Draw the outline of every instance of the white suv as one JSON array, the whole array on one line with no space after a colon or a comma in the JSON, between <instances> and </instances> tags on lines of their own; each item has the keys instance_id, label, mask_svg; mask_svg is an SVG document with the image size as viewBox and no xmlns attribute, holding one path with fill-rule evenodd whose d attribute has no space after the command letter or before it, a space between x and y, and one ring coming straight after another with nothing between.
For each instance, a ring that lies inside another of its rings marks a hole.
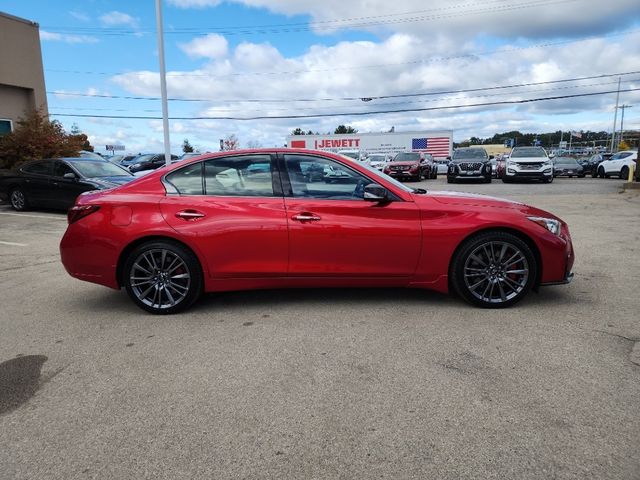
<instances>
[{"instance_id":1,"label":"white suv","mask_svg":"<svg viewBox=\"0 0 640 480\"><path fill-rule=\"evenodd\" d=\"M506 183L520 179L536 179L541 180L546 183L551 183L553 180L553 164L546 152L542 147L537 147L532 146L528 147L514 147L509 157L506 161L505 171L502 178L503 182Z\"/></svg>"},{"instance_id":2,"label":"white suv","mask_svg":"<svg viewBox=\"0 0 640 480\"><path fill-rule=\"evenodd\" d=\"M637 160L638 155L637 151L632 151L629 150L616 153L610 159L602 161L598 166L597 175L601 178L609 177L611 175L616 175L621 179L627 179L632 166Z\"/></svg>"}]
</instances>

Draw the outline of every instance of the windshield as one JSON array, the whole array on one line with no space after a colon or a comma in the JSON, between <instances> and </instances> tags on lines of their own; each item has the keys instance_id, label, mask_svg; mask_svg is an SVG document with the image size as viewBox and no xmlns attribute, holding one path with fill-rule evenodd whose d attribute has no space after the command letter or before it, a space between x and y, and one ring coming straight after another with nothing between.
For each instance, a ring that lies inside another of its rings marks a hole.
<instances>
[{"instance_id":1,"label":"windshield","mask_svg":"<svg viewBox=\"0 0 640 480\"><path fill-rule=\"evenodd\" d=\"M398 181L393 178L382 173L378 170L365 163L360 165L362 165L369 173L373 180L377 181L379 179L383 180L390 183L404 191L412 193L413 189Z\"/></svg>"},{"instance_id":2,"label":"windshield","mask_svg":"<svg viewBox=\"0 0 640 480\"><path fill-rule=\"evenodd\" d=\"M472 148L467 149L459 149L454 152L452 160L457 161L455 160L468 159L486 159L487 155L484 149Z\"/></svg>"},{"instance_id":3,"label":"windshield","mask_svg":"<svg viewBox=\"0 0 640 480\"><path fill-rule=\"evenodd\" d=\"M84 161L75 161L73 162L69 162L82 176L87 178L100 177L123 176L132 176L132 174L126 170L110 162Z\"/></svg>"},{"instance_id":4,"label":"windshield","mask_svg":"<svg viewBox=\"0 0 640 480\"><path fill-rule=\"evenodd\" d=\"M575 165L577 164L577 160L573 158L569 157L558 157L554 159L554 163L559 164Z\"/></svg>"},{"instance_id":5,"label":"windshield","mask_svg":"<svg viewBox=\"0 0 640 480\"><path fill-rule=\"evenodd\" d=\"M546 153L543 148L537 147L523 147L519 148L514 148L511 153L510 158L522 158L531 157L542 158L546 158Z\"/></svg>"},{"instance_id":6,"label":"windshield","mask_svg":"<svg viewBox=\"0 0 640 480\"><path fill-rule=\"evenodd\" d=\"M420 159L420 154L418 153L413 153L408 152L404 153L398 153L393 160L394 162L403 161L419 161Z\"/></svg>"},{"instance_id":7,"label":"windshield","mask_svg":"<svg viewBox=\"0 0 640 480\"><path fill-rule=\"evenodd\" d=\"M143 155L137 156L127 160L124 160L120 163L124 164L128 164L137 163L143 162L149 160L153 157L153 154L147 154Z\"/></svg>"},{"instance_id":8,"label":"windshield","mask_svg":"<svg viewBox=\"0 0 640 480\"><path fill-rule=\"evenodd\" d=\"M609 159L612 160L617 160L625 158L632 155L632 152L620 152L615 154Z\"/></svg>"}]
</instances>

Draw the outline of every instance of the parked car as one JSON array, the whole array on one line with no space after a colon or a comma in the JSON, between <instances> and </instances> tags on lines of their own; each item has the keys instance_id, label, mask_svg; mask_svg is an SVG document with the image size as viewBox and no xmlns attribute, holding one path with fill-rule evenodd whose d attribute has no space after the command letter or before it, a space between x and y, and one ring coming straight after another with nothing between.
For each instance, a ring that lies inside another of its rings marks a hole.
<instances>
[{"instance_id":1,"label":"parked car","mask_svg":"<svg viewBox=\"0 0 640 480\"><path fill-rule=\"evenodd\" d=\"M0 179L0 198L9 201L14 210L21 211L27 210L32 207L42 207L58 209L67 209L73 206L76 199L81 193L93 190L102 190L112 188L130 181L135 178L130 172L123 168L104 160L94 160L86 158L60 158L33 161L23 164L13 173Z\"/></svg>"},{"instance_id":2,"label":"parked car","mask_svg":"<svg viewBox=\"0 0 640 480\"><path fill-rule=\"evenodd\" d=\"M432 179L437 178L437 167L433 161L433 156L427 155L417 152L402 152L395 155L392 161L387 163L383 170L384 173L394 178L401 180L411 180L418 181L429 178Z\"/></svg>"},{"instance_id":3,"label":"parked car","mask_svg":"<svg viewBox=\"0 0 640 480\"><path fill-rule=\"evenodd\" d=\"M186 160L187 159L194 158L194 157L202 155L204 153L196 152L187 152L189 153L185 153L179 157L177 157L176 161Z\"/></svg>"},{"instance_id":4,"label":"parked car","mask_svg":"<svg viewBox=\"0 0 640 480\"><path fill-rule=\"evenodd\" d=\"M574 255L568 225L550 213L519 203L480 195L412 189L365 165L332 153L295 149L263 149L217 153L179 163L154 172L126 186L81 195L67 216L69 224L60 244L61 260L67 272L76 278L118 289L123 287L140 309L159 314L175 313L188 307L204 292L262 288L308 287L407 287L431 289L446 293L450 287L471 304L491 308L511 306L540 285L570 282ZM338 185L307 181L302 174L304 164L346 172L352 180ZM243 174L256 164L264 174L247 176ZM393 244L393 255L379 254Z\"/></svg>"},{"instance_id":5,"label":"parked car","mask_svg":"<svg viewBox=\"0 0 640 480\"><path fill-rule=\"evenodd\" d=\"M387 162L387 156L384 154L369 154L366 160L367 164L373 168L382 171Z\"/></svg>"},{"instance_id":6,"label":"parked car","mask_svg":"<svg viewBox=\"0 0 640 480\"><path fill-rule=\"evenodd\" d=\"M531 179L540 180L546 183L551 183L553 180L553 165L546 152L542 147L530 147L514 147L506 160L505 171L502 177L503 182L506 183L521 179Z\"/></svg>"},{"instance_id":7,"label":"parked car","mask_svg":"<svg viewBox=\"0 0 640 480\"><path fill-rule=\"evenodd\" d=\"M438 159L434 160L434 161L436 165L438 175L439 174L446 174L448 170L450 159L446 158L444 159Z\"/></svg>"},{"instance_id":8,"label":"parked car","mask_svg":"<svg viewBox=\"0 0 640 480\"><path fill-rule=\"evenodd\" d=\"M597 168L598 176L601 178L607 178L612 175L617 176L621 179L627 179L631 168L637 161L638 155L637 151L628 150L619 152L613 155L608 159L601 162Z\"/></svg>"},{"instance_id":9,"label":"parked car","mask_svg":"<svg viewBox=\"0 0 640 480\"><path fill-rule=\"evenodd\" d=\"M164 153L160 154L149 154L141 155L132 159L127 162L123 162L123 165L127 166L132 173L134 173L149 170L153 170L165 166L166 162ZM171 155L171 162L175 161L179 158L175 155Z\"/></svg>"},{"instance_id":10,"label":"parked car","mask_svg":"<svg viewBox=\"0 0 640 480\"><path fill-rule=\"evenodd\" d=\"M486 183L490 183L492 176L492 166L490 162L491 157L489 156L484 148L459 148L454 151L450 161L447 173L447 183L453 183L462 179L479 179Z\"/></svg>"},{"instance_id":11,"label":"parked car","mask_svg":"<svg viewBox=\"0 0 640 480\"><path fill-rule=\"evenodd\" d=\"M597 153L590 156L578 159L578 163L583 167L583 171L586 175L590 175L595 178L597 175L597 168L601 162L606 159L611 157L611 153Z\"/></svg>"},{"instance_id":12,"label":"parked car","mask_svg":"<svg viewBox=\"0 0 640 480\"><path fill-rule=\"evenodd\" d=\"M128 161L136 157L136 155L114 155L110 156L104 157L104 159L113 163L117 165L122 165L123 163Z\"/></svg>"},{"instance_id":13,"label":"parked car","mask_svg":"<svg viewBox=\"0 0 640 480\"><path fill-rule=\"evenodd\" d=\"M556 157L552 159L553 167L553 177L566 176L570 178L576 176L582 178L585 176L583 168L574 157L561 156L563 157Z\"/></svg>"}]
</instances>

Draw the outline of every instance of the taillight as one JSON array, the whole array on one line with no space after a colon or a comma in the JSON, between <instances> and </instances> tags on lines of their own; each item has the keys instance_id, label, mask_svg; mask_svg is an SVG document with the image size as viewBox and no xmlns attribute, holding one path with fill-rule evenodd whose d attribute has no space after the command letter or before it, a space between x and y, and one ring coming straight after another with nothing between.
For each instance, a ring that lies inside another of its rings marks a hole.
<instances>
[{"instance_id":1,"label":"taillight","mask_svg":"<svg viewBox=\"0 0 640 480\"><path fill-rule=\"evenodd\" d=\"M69 209L67 217L69 224L73 223L99 210L100 206L96 205L81 205L79 206L77 205Z\"/></svg>"}]
</instances>

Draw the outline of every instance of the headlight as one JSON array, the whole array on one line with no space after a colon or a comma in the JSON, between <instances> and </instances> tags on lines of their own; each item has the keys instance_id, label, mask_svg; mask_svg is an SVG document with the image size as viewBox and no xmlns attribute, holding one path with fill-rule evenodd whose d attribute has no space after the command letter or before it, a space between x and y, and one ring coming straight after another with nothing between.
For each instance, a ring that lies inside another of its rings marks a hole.
<instances>
[{"instance_id":1,"label":"headlight","mask_svg":"<svg viewBox=\"0 0 640 480\"><path fill-rule=\"evenodd\" d=\"M526 217L530 220L545 228L555 235L560 235L560 224L559 220L542 217Z\"/></svg>"}]
</instances>

